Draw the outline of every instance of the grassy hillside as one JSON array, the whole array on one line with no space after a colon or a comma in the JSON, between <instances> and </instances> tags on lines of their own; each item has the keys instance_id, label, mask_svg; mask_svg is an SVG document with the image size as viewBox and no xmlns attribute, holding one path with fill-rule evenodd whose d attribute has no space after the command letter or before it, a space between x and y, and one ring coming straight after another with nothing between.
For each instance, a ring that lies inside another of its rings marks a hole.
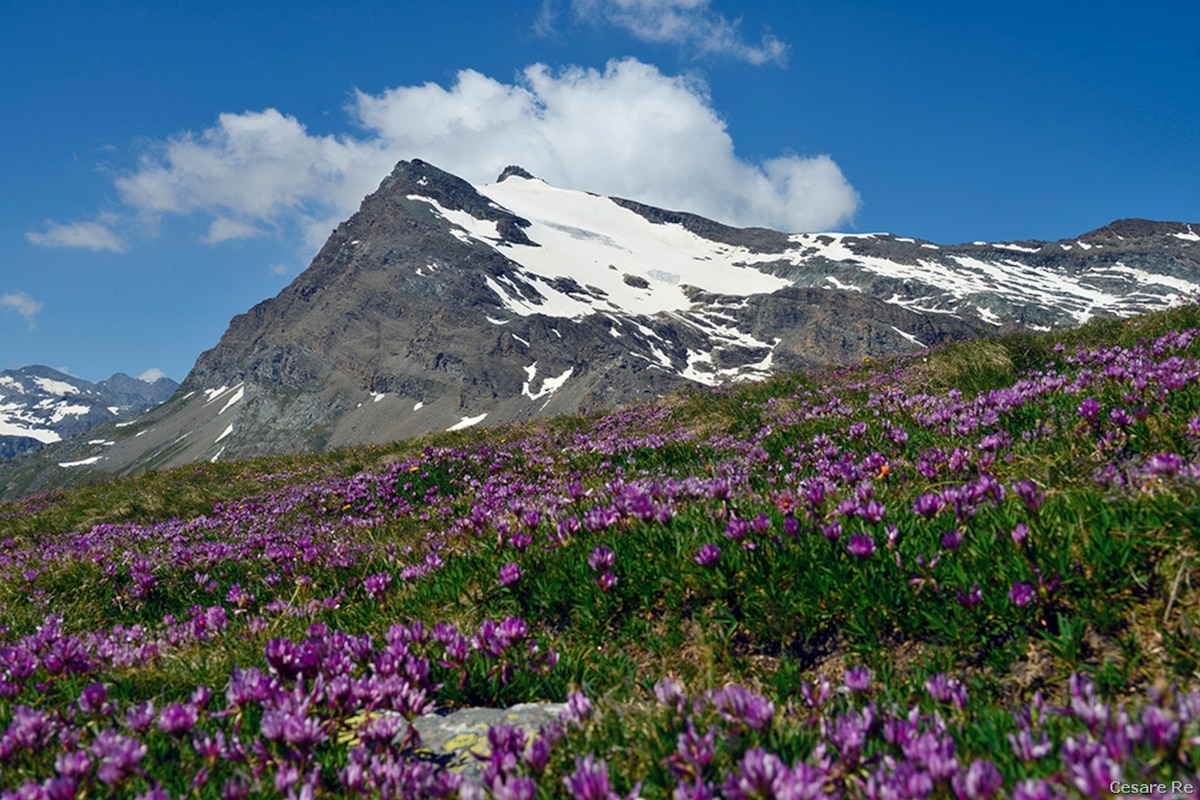
<instances>
[{"instance_id":1,"label":"grassy hillside","mask_svg":"<svg viewBox=\"0 0 1200 800\"><path fill-rule=\"evenodd\" d=\"M606 415L443 435L379 448L191 467L0 504L0 781L5 797L546 796L603 797L1041 797L1112 792L1114 783L1200 782L1200 585L1200 307L1193 305L1141 318L1098 323L1064 333L964 343L903 358L676 397ZM404 721L434 707L569 701L562 725L531 740L510 730L494 730L481 788L421 757Z\"/></svg>"}]
</instances>

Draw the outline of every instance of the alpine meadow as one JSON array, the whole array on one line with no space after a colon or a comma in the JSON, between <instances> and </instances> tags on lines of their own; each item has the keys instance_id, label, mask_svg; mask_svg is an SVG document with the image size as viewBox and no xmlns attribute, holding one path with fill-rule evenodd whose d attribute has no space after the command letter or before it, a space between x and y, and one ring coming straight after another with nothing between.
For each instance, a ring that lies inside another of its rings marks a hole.
<instances>
[{"instance_id":1,"label":"alpine meadow","mask_svg":"<svg viewBox=\"0 0 1200 800\"><path fill-rule=\"evenodd\" d=\"M0 505L0 777L4 798L141 797L853 798L1102 796L1153 791L1184 796L1200 783L1200 597L1195 579L1200 548L1200 305L1190 304L1133 318L1098 320L1070 330L954 342L908 354L674 394L611 411L427 435L394 444L194 465L53 491ZM417 729L464 708L511 708L509 719L430 747ZM550 709L552 722L521 724L529 708Z\"/></svg>"}]
</instances>

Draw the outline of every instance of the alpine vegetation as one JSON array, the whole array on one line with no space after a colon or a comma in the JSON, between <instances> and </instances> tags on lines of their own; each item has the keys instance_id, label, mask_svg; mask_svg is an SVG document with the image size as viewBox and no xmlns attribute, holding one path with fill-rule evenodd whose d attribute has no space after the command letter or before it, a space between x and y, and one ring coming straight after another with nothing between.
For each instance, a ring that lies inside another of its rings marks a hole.
<instances>
[{"instance_id":1,"label":"alpine vegetation","mask_svg":"<svg viewBox=\"0 0 1200 800\"><path fill-rule=\"evenodd\" d=\"M1200 585L1200 305L1123 320L1098 320L1076 329L959 343L736 386L703 387L610 412L440 433L405 442L306 455L198 464L0 504L0 783L3 798L164 797L758 798L1093 797L1149 791L1184 796L1200 785ZM484 706L509 709L507 720L436 746L429 732L441 714ZM556 703L554 722L522 724L527 703Z\"/></svg>"}]
</instances>

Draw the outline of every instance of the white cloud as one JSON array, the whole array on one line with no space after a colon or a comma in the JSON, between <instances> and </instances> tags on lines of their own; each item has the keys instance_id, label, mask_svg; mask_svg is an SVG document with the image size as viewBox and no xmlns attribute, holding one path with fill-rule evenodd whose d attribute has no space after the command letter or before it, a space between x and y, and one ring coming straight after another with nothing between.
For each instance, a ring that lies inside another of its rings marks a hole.
<instances>
[{"instance_id":1,"label":"white cloud","mask_svg":"<svg viewBox=\"0 0 1200 800\"><path fill-rule=\"evenodd\" d=\"M361 132L356 136L312 136L299 120L275 110L221 114L215 128L176 135L143 155L139 168L116 182L122 198L138 215L150 220L169 214L208 216L207 242L214 242L300 228L308 251L316 251L339 221L350 215L400 159L420 158L478 184L493 181L506 164L519 164L554 185L631 198L667 208L698 213L730 224L766 226L789 231L823 230L844 222L858 209L858 195L829 156L783 155L757 164L739 159L724 122L712 106L705 86L693 78L663 75L655 66L630 59L610 62L604 70L569 68L556 72L540 64L528 67L510 84L471 70L460 71L449 88L433 83L395 88L378 94L356 93L348 110Z\"/></svg>"},{"instance_id":2,"label":"white cloud","mask_svg":"<svg viewBox=\"0 0 1200 800\"><path fill-rule=\"evenodd\" d=\"M146 370L137 376L137 379L144 381L148 383L153 383L162 378L166 377L166 374L160 369L156 367Z\"/></svg>"},{"instance_id":3,"label":"white cloud","mask_svg":"<svg viewBox=\"0 0 1200 800\"><path fill-rule=\"evenodd\" d=\"M24 292L19 291L0 294L0 309L14 311L21 316L33 327L33 317L43 308L43 303L36 300Z\"/></svg>"},{"instance_id":4,"label":"white cloud","mask_svg":"<svg viewBox=\"0 0 1200 800\"><path fill-rule=\"evenodd\" d=\"M221 216L212 221L204 241L211 244L216 244L227 240L253 238L263 235L266 231L245 220L233 219Z\"/></svg>"},{"instance_id":5,"label":"white cloud","mask_svg":"<svg viewBox=\"0 0 1200 800\"><path fill-rule=\"evenodd\" d=\"M60 224L48 220L45 232L30 231L26 233L27 240L36 245L54 248L63 247L73 247L89 249L98 251L105 250L121 252L126 248L125 242L103 222L91 221Z\"/></svg>"},{"instance_id":6,"label":"white cloud","mask_svg":"<svg viewBox=\"0 0 1200 800\"><path fill-rule=\"evenodd\" d=\"M786 64L788 45L766 32L758 44L749 44L742 37L739 20L731 20L710 10L710 0L573 0L572 7L578 17L593 22L605 22L623 28L636 38L649 42L675 44L705 55L719 55L760 65L770 62ZM547 28L547 7L543 6L538 28Z\"/></svg>"},{"instance_id":7,"label":"white cloud","mask_svg":"<svg viewBox=\"0 0 1200 800\"><path fill-rule=\"evenodd\" d=\"M189 131L176 136L144 155L139 170L116 181L123 199L149 217L168 213L185 214L200 211L216 215L205 238L210 243L259 235L287 220L297 222L306 230L306 243L313 248L322 243L329 230L351 210L391 167L372 143L328 136L312 137L299 121L272 108L259 112L220 114L217 126L196 134ZM320 239L312 240L313 231L326 229Z\"/></svg>"}]
</instances>

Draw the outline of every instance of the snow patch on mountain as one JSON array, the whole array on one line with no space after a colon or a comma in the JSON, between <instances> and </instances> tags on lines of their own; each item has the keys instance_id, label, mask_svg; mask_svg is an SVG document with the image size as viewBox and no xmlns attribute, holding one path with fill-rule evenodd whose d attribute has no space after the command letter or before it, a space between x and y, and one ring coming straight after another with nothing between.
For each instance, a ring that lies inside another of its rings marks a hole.
<instances>
[{"instance_id":1,"label":"snow patch on mountain","mask_svg":"<svg viewBox=\"0 0 1200 800\"><path fill-rule=\"evenodd\" d=\"M690 308L693 304L683 287L691 287L716 294L745 295L771 292L789 285L789 281L743 265L752 255L749 250L705 239L676 224L656 224L605 197L552 187L539 180L510 177L504 181L479 187L479 192L507 210L531 222L525 233L538 246L510 245L504 254L522 268L522 276L534 285L543 302L532 301L489 277L487 281L506 309L523 316L535 313L571 318L612 311L647 315ZM483 241L495 232L480 225L470 230L461 212L442 213ZM563 277L586 289L572 295L551 286L550 282Z\"/></svg>"},{"instance_id":2,"label":"snow patch on mountain","mask_svg":"<svg viewBox=\"0 0 1200 800\"><path fill-rule=\"evenodd\" d=\"M62 436L51 430L39 428L27 421L23 421L13 412L17 409L11 405L0 405L0 436L9 436L33 439L44 444L61 441Z\"/></svg>"},{"instance_id":3,"label":"snow patch on mountain","mask_svg":"<svg viewBox=\"0 0 1200 800\"><path fill-rule=\"evenodd\" d=\"M66 462L59 462L58 467L68 468L80 466L84 466L94 464L101 460L102 456L93 456L81 460Z\"/></svg>"},{"instance_id":4,"label":"snow patch on mountain","mask_svg":"<svg viewBox=\"0 0 1200 800\"><path fill-rule=\"evenodd\" d=\"M479 424L489 415L485 412L475 417L465 416L457 423L446 429L448 432L461 430L469 428Z\"/></svg>"},{"instance_id":5,"label":"snow patch on mountain","mask_svg":"<svg viewBox=\"0 0 1200 800\"><path fill-rule=\"evenodd\" d=\"M73 384L64 381L48 378L36 376L32 378L33 382L45 392L54 395L61 395L76 394L80 393L80 388Z\"/></svg>"},{"instance_id":6,"label":"snow patch on mountain","mask_svg":"<svg viewBox=\"0 0 1200 800\"><path fill-rule=\"evenodd\" d=\"M549 396L563 387L575 369L569 368L556 377L543 378L540 389L536 392L531 391L537 372L537 361L525 368L527 378L522 387L522 395L532 400L537 400Z\"/></svg>"},{"instance_id":7,"label":"snow patch on mountain","mask_svg":"<svg viewBox=\"0 0 1200 800\"><path fill-rule=\"evenodd\" d=\"M245 385L239 384L235 392L227 401L220 411L218 411L218 415L222 414L232 406L243 399L245 393L244 386Z\"/></svg>"},{"instance_id":8,"label":"snow patch on mountain","mask_svg":"<svg viewBox=\"0 0 1200 800\"><path fill-rule=\"evenodd\" d=\"M0 460L61 441L111 420L143 411L167 398L177 385L168 379L153 383L140 381L119 373L102 382L93 383L44 366L32 366L0 372Z\"/></svg>"}]
</instances>

